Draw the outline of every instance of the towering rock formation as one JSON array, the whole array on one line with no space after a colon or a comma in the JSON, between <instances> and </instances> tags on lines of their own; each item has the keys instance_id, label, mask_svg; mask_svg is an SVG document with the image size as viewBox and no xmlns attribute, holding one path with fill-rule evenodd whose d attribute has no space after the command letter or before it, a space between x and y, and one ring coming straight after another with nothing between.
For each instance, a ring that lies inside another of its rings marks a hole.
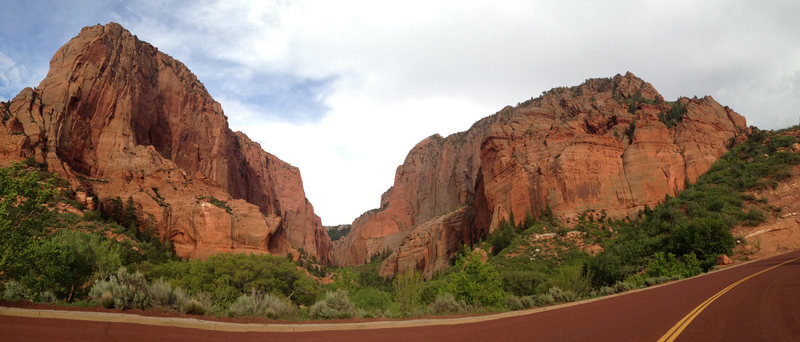
<instances>
[{"instance_id":1,"label":"towering rock formation","mask_svg":"<svg viewBox=\"0 0 800 342\"><path fill-rule=\"evenodd\" d=\"M540 97L503 110L474 124L469 130L443 138L437 135L427 138L414 147L397 171L394 185L381 197L381 208L355 219L350 235L334 243L333 259L342 266L365 262L371 255L386 250L394 252L381 266L384 276L417 268L427 276L447 265L447 259L457 250L459 243L469 243L494 230L500 221L513 215L519 222L529 213L537 217L548 206L555 215L568 223L587 210L605 210L609 216L618 218L635 213L646 205L655 205L667 195L674 195L689 182L694 182L727 148L732 140L743 135L747 129L744 118L708 97L700 99L681 98L674 102L666 102L651 85L629 73L609 79L592 79L577 87L553 89Z\"/></svg>"},{"instance_id":2,"label":"towering rock formation","mask_svg":"<svg viewBox=\"0 0 800 342\"><path fill-rule=\"evenodd\" d=\"M132 35L117 23L85 27L79 35L58 50L51 61L49 74L35 89L23 89L4 109L4 125L0 129L0 159L4 164L29 158L47 162L49 169L70 181L74 187L97 195L102 202L115 197L132 197L138 206L140 227L157 230L161 237L172 240L181 257L203 257L222 251L270 252L283 254L301 248L324 263L330 263L330 240L305 196L299 170L268 153L242 133L231 131L219 103L215 102L194 75L181 63Z\"/></svg>"}]
</instances>

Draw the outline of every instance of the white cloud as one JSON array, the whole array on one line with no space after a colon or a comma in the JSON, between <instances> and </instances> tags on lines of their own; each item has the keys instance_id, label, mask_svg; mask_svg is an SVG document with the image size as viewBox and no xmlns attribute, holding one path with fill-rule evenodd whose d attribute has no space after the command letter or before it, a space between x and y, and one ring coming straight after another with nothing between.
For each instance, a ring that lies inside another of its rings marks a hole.
<instances>
[{"instance_id":1,"label":"white cloud","mask_svg":"<svg viewBox=\"0 0 800 342\"><path fill-rule=\"evenodd\" d=\"M347 223L360 213L378 204L380 194L391 185L395 169L416 142L434 133L445 135L468 128L473 122L509 104L516 104L555 86L575 85L590 77L605 77L630 70L655 85L666 98L707 94L745 115L750 123L770 129L797 123L800 58L800 26L795 18L800 6L792 2L689 1L607 2L556 1L307 1L210 1L190 7L180 4L132 3L120 20L131 31L187 64L221 102L233 128L244 131L268 151L301 168L308 197L325 224ZM302 88L304 80L327 80L324 87L312 90L310 102L320 103L323 114L311 120L293 120L294 112L274 113L253 97L275 93L268 78L285 76Z\"/></svg>"},{"instance_id":2,"label":"white cloud","mask_svg":"<svg viewBox=\"0 0 800 342\"><path fill-rule=\"evenodd\" d=\"M16 65L15 61L2 51L0 51L0 101L4 101L13 97L18 91L22 89L24 68Z\"/></svg>"}]
</instances>

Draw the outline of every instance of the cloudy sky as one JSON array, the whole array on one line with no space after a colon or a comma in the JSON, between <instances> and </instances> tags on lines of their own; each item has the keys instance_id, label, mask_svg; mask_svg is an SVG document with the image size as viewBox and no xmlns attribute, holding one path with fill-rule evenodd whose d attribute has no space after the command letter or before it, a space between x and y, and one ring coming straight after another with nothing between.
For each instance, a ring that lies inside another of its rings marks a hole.
<instances>
[{"instance_id":1,"label":"cloudy sky","mask_svg":"<svg viewBox=\"0 0 800 342\"><path fill-rule=\"evenodd\" d=\"M578 85L587 78L606 77L630 71L654 85L667 98L710 95L747 117L748 123L762 128L781 128L799 123L800 115L800 5L795 1L501 1L415 1L164 1L6 1L0 7L0 100L11 98L24 87L37 85L46 74L51 55L84 26L114 21L189 66L223 108L233 129L243 131L270 152L301 169L307 196L326 225L349 223L362 212L378 206L380 194L392 184L395 170L415 143L436 132L445 136L466 129L475 121L504 107L535 97L552 87Z\"/></svg>"}]
</instances>

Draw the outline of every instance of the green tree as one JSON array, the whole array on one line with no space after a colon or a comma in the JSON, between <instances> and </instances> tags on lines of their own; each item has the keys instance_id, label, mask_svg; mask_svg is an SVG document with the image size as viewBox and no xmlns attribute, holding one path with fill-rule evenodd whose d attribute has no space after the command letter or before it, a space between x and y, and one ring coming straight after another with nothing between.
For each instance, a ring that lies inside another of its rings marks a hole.
<instances>
[{"instance_id":1,"label":"green tree","mask_svg":"<svg viewBox=\"0 0 800 342\"><path fill-rule=\"evenodd\" d=\"M112 200L112 204L110 209L111 211L111 216L113 220L120 224L124 225L124 207L121 198L118 196Z\"/></svg>"},{"instance_id":2,"label":"green tree","mask_svg":"<svg viewBox=\"0 0 800 342\"><path fill-rule=\"evenodd\" d=\"M31 263L35 260L33 254L34 248L41 242L38 237L44 234L43 227L43 214L48 212L44 205L52 200L58 193L57 186L61 184L54 175L23 167L19 163L10 167L0 169L0 278L16 278L26 273Z\"/></svg>"},{"instance_id":3,"label":"green tree","mask_svg":"<svg viewBox=\"0 0 800 342\"><path fill-rule=\"evenodd\" d=\"M409 315L416 311L420 305L421 294L424 284L421 276L418 272L414 271L397 276L392 283L394 301L398 304L401 314L405 316Z\"/></svg>"},{"instance_id":4,"label":"green tree","mask_svg":"<svg viewBox=\"0 0 800 342\"><path fill-rule=\"evenodd\" d=\"M35 248L33 254L36 261L30 265L28 274L24 276L22 282L33 294L34 298L45 291L51 291L58 297L70 302L77 297L81 297L89 291L83 287L94 272L94 265L96 257L91 245L86 242L88 235L70 230L62 230Z\"/></svg>"},{"instance_id":5,"label":"green tree","mask_svg":"<svg viewBox=\"0 0 800 342\"><path fill-rule=\"evenodd\" d=\"M131 196L129 196L124 209L123 214L122 220L121 224L125 227L130 229L132 226L135 231L137 220L136 211L136 207L134 202ZM131 232L136 234L136 231Z\"/></svg>"},{"instance_id":6,"label":"green tree","mask_svg":"<svg viewBox=\"0 0 800 342\"><path fill-rule=\"evenodd\" d=\"M353 292L357 283L357 276L352 269L347 268L343 268L336 271L334 277L334 282L332 286L334 290L340 289L345 291L349 293Z\"/></svg>"},{"instance_id":7,"label":"green tree","mask_svg":"<svg viewBox=\"0 0 800 342\"><path fill-rule=\"evenodd\" d=\"M505 294L502 289L502 282L498 272L492 265L483 262L476 252L466 257L460 257L455 266L457 271L450 275L446 288L448 292L454 295L456 299L463 300L468 303L476 303L490 307L497 307L502 303L505 298Z\"/></svg>"},{"instance_id":8,"label":"green tree","mask_svg":"<svg viewBox=\"0 0 800 342\"><path fill-rule=\"evenodd\" d=\"M682 255L694 253L706 269L710 268L716 261L716 257L721 254L728 254L735 244L735 239L731 233L728 225L722 219L702 217L693 219L689 222L685 222L679 225L671 234L668 241L668 247L670 251L677 255Z\"/></svg>"}]
</instances>

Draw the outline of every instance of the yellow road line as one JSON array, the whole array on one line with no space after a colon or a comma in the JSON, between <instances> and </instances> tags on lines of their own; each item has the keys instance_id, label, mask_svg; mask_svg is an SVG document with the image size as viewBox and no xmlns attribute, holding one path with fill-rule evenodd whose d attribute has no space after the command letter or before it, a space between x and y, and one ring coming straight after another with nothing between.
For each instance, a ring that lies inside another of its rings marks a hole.
<instances>
[{"instance_id":1,"label":"yellow road line","mask_svg":"<svg viewBox=\"0 0 800 342\"><path fill-rule=\"evenodd\" d=\"M692 311L680 320L665 334L657 342L673 342L695 318L708 306L717 299L738 285L753 277L771 270L783 265L800 259L800 257L798 257L750 275L728 286L703 302L692 310Z\"/></svg>"}]
</instances>

